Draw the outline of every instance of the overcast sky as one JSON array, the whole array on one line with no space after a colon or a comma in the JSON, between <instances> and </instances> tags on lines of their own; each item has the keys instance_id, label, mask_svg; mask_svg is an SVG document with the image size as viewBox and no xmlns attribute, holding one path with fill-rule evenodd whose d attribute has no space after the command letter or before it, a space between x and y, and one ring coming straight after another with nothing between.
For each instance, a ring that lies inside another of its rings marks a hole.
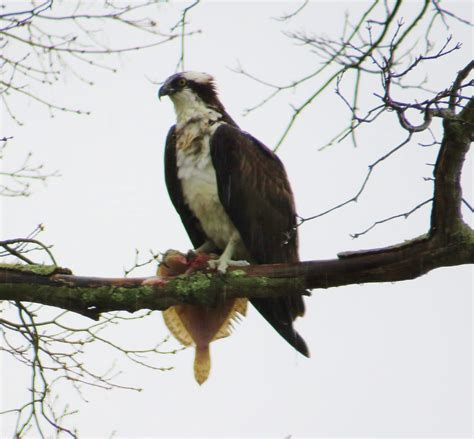
<instances>
[{"instance_id":1,"label":"overcast sky","mask_svg":"<svg viewBox=\"0 0 474 439\"><path fill-rule=\"evenodd\" d=\"M157 372L120 361L121 383L143 387L143 392L85 389L86 403L63 385L61 397L80 410L70 423L78 427L81 437L102 438L115 431L118 437L203 436L314 436L470 437L472 432L472 269L465 266L433 271L420 279L392 284L357 285L314 292L307 302L307 315L296 323L312 354L309 360L295 353L252 308L232 336L211 345L212 368L209 380L199 388L192 375L192 348L158 360L165 366L175 366L171 372ZM13 166L29 151L50 170L59 170L62 176L38 187L30 198L2 199L2 238L25 236L41 222L46 228L40 239L53 245L57 261L79 275L120 276L133 262L135 249L161 251L171 248L188 250L190 243L164 187L162 159L165 136L175 117L171 102L157 99L158 83L174 72L179 54L178 41L143 52L121 56L117 75L93 70L94 87L86 86L70 74L49 93L52 99L92 111L91 117L57 113L54 118L36 104L15 101L26 126L19 128L3 114L4 132L15 137L6 164ZM223 104L240 126L271 147L275 145L291 113L290 104L299 104L310 88L288 93L244 117L243 110L257 103L269 90L230 70L240 64L254 75L275 83L288 82L309 72L321 61L305 47L296 45L281 31L300 30L340 37L345 9L354 20L368 3L315 1L286 25L273 18L295 9L294 2L208 2L193 9L189 16L190 28L203 31L186 41L185 68L214 74ZM304 217L320 212L354 195L366 174L367 165L405 139L393 113L361 131L357 150L348 140L320 152L319 148L345 127L350 116L331 88L304 113L279 151L293 185L298 213ZM422 208L407 220L394 220L353 241L350 236L382 218L404 212L431 196L431 183L422 179L431 175L436 149L419 147L415 141L378 169L359 202L300 227L301 256L303 260L334 258L338 252L396 244L424 233L429 225L429 208ZM472 58L472 34L464 27L453 25L453 40L465 42L462 49L445 59L421 66L417 78L428 72L435 88L448 87L457 71ZM168 334L158 312L142 321L111 327L106 334L124 344L150 346ZM28 373L6 357L2 365L2 402L5 409L26 396ZM117 355L107 349L91 348L83 359L94 367L108 367ZM184 3L163 6L159 16L164 27L175 21ZM466 163L463 179L466 198L472 202L472 163ZM449 2L459 15L472 18L472 4L467 2ZM360 94L371 101L380 84L376 81L363 84ZM115 45L127 45L127 35L114 33L107 37ZM2 437L10 435L12 419L4 419ZM411 2L405 13L408 20L418 2ZM137 275L152 275L153 266L137 271ZM439 44L445 40L445 29L439 26ZM74 324L87 325L88 319L77 317Z\"/></svg>"}]
</instances>

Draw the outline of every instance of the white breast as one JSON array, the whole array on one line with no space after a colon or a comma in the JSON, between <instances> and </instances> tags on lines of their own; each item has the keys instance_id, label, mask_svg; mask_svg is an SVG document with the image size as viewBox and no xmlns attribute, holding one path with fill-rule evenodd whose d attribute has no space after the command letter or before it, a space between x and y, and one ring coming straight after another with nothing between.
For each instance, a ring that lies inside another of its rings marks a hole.
<instances>
[{"instance_id":1,"label":"white breast","mask_svg":"<svg viewBox=\"0 0 474 439\"><path fill-rule=\"evenodd\" d=\"M199 220L206 234L221 251L225 248L232 234L236 231L235 227L228 216L219 200L215 170L212 163L210 152L209 139L218 124L213 125L212 129L202 130L201 123L197 122L183 128L179 134L177 141L177 157L178 177L181 181L184 198L190 209ZM201 134L207 130L206 136L198 137L197 132ZM199 145L190 143L196 142L196 134L198 138Z\"/></svg>"}]
</instances>

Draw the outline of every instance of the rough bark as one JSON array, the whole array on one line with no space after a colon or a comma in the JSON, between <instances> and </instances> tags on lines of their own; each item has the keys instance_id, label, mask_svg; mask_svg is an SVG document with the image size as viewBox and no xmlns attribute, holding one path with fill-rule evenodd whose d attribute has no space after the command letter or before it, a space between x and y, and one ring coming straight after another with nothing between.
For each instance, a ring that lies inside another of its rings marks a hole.
<instances>
[{"instance_id":1,"label":"rough bark","mask_svg":"<svg viewBox=\"0 0 474 439\"><path fill-rule=\"evenodd\" d=\"M149 284L150 278L99 278L75 276L56 269L45 274L26 270L31 267L0 266L0 299L33 302L59 307L96 319L101 312L120 310L132 312L142 309L162 310L179 303L202 303L212 305L218 302L220 297L247 297L251 298L270 297L286 294L306 288L326 288L372 282L390 282L413 279L427 273L435 268L474 263L474 232L462 223L448 242L437 235L419 238L402 245L364 252L341 254L339 259L303 262L292 264L256 265L233 271L224 276L202 272L170 278L154 284Z\"/></svg>"}]
</instances>

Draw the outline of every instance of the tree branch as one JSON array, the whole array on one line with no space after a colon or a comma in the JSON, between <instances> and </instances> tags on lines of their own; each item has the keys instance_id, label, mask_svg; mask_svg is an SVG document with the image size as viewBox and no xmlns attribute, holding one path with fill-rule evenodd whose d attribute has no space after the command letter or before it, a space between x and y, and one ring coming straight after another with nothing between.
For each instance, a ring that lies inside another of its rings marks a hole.
<instances>
[{"instance_id":1,"label":"tree branch","mask_svg":"<svg viewBox=\"0 0 474 439\"><path fill-rule=\"evenodd\" d=\"M231 271L224 276L218 274L201 272L169 278L99 278L75 276L50 268L48 274L41 274L35 265L35 271L30 271L29 267L0 265L0 299L33 302L63 308L97 320L101 312L123 310L134 312L141 309L162 310L179 303L201 303L213 306L222 298L245 297L254 298L273 297L300 292L302 288L326 288L372 282L390 282L413 279L427 273L435 268L474 263L474 232L462 222L449 245L435 235L429 237L423 236L402 245L360 252L339 254L339 259L301 262L292 264L254 265Z\"/></svg>"},{"instance_id":2,"label":"tree branch","mask_svg":"<svg viewBox=\"0 0 474 439\"><path fill-rule=\"evenodd\" d=\"M465 107L458 115L444 118L443 122L444 130L443 139L434 170L435 181L434 186L434 197L431 221L431 233L444 235L448 241L458 230L463 223L461 211L462 198L461 179L462 168L466 155L470 148L474 133L474 98L471 98ZM467 75L466 70L470 71L474 69L474 62L471 62L468 66L460 71L458 77ZM460 81L456 80L454 88L457 83L460 88Z\"/></svg>"}]
</instances>

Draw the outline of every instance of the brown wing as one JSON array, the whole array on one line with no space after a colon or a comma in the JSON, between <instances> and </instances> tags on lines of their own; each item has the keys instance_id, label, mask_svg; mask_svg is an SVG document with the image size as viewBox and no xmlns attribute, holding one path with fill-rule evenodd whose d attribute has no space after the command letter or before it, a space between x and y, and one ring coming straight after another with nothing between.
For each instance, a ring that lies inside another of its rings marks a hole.
<instances>
[{"instance_id":1,"label":"brown wing","mask_svg":"<svg viewBox=\"0 0 474 439\"><path fill-rule=\"evenodd\" d=\"M165 178L166 184L170 198L181 219L195 249L206 241L206 236L202 229L199 221L193 214L185 202L180 181L177 174L176 153L176 141L175 126L172 126L169 131L166 140L164 163Z\"/></svg>"},{"instance_id":2,"label":"brown wing","mask_svg":"<svg viewBox=\"0 0 474 439\"><path fill-rule=\"evenodd\" d=\"M299 260L298 253L298 239L296 227L296 216L293 195L283 165L276 155L259 141L236 127L223 124L216 129L211 139L211 154L216 173L219 197L228 215L238 230L253 261L260 264L269 263L295 262ZM305 342L293 328L293 320L298 316L304 314L304 304L302 296L291 296L274 299L254 299L250 301L275 329L296 349L304 355L309 356Z\"/></svg>"}]
</instances>

